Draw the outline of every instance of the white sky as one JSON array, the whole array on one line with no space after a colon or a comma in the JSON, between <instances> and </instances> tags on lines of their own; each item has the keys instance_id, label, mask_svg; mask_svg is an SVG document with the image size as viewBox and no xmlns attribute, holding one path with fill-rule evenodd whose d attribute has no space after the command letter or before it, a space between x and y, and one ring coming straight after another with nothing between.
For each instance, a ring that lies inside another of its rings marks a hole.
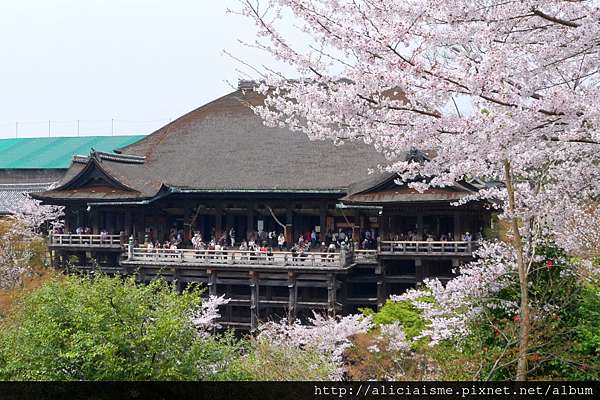
<instances>
[{"instance_id":1,"label":"white sky","mask_svg":"<svg viewBox=\"0 0 600 400\"><path fill-rule=\"evenodd\" d=\"M52 137L76 135L76 120L80 120L80 135L111 134L111 119L115 119L115 134L142 134L149 133L174 118L230 91L231 87L226 81L236 83L241 74L236 70L243 67L222 53L224 49L255 65L269 63L269 57L241 46L236 39L253 40L255 30L250 20L226 13L227 8L238 7L236 0L0 0L0 138L15 137L15 121L19 122L18 137L48 136L48 120Z\"/></svg>"}]
</instances>

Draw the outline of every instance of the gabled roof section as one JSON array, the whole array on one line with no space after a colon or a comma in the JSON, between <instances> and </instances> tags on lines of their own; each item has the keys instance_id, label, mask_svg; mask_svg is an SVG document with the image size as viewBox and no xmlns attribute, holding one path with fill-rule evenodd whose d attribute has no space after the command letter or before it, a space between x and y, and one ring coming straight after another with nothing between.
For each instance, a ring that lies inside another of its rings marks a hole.
<instances>
[{"instance_id":1,"label":"gabled roof section","mask_svg":"<svg viewBox=\"0 0 600 400\"><path fill-rule=\"evenodd\" d=\"M59 185L52 190L34 195L38 199L68 199L107 200L148 198L153 196L160 190L161 184L157 181L147 181L148 173L145 169L145 157L134 155L109 153L92 150L89 156L74 156L71 167Z\"/></svg>"},{"instance_id":2,"label":"gabled roof section","mask_svg":"<svg viewBox=\"0 0 600 400\"><path fill-rule=\"evenodd\" d=\"M405 182L401 186L397 181L399 178L397 174L388 172L384 172L371 178L354 184L350 187L347 195L341 199L342 202L352 204L371 204L388 203L421 202L439 202L456 201L469 194L477 192L478 188L474 185L464 181L455 182L452 186L431 188L422 193L409 187L409 182ZM426 162L430 160L430 156L426 153L418 150L411 150L404 155L406 161L422 162Z\"/></svg>"},{"instance_id":3,"label":"gabled roof section","mask_svg":"<svg viewBox=\"0 0 600 400\"><path fill-rule=\"evenodd\" d=\"M96 157L91 156L83 169L75 176L71 179L55 189L57 191L75 189L81 189L91 187L106 187L113 188L125 191L135 191L135 190L122 183L103 168L101 164Z\"/></svg>"},{"instance_id":4,"label":"gabled roof section","mask_svg":"<svg viewBox=\"0 0 600 400\"><path fill-rule=\"evenodd\" d=\"M372 186L350 193L341 199L342 202L350 204L408 203L421 202L443 202L456 201L467 195L477 192L477 188L470 184L464 181L456 182L452 186L431 188L422 193L408 186L408 182L400 185L396 182L398 175L387 173L377 179Z\"/></svg>"}]
</instances>

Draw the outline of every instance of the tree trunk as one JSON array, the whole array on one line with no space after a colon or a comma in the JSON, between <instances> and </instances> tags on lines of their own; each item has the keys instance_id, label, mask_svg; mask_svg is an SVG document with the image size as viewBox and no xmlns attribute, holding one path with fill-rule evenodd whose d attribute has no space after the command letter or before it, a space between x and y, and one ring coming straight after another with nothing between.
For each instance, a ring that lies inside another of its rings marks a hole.
<instances>
[{"instance_id":1,"label":"tree trunk","mask_svg":"<svg viewBox=\"0 0 600 400\"><path fill-rule=\"evenodd\" d=\"M528 297L528 272L524 260L522 238L519 231L518 219L513 215L511 218L511 228L513 236L512 242L517 254L517 267L519 275L520 289L520 321L519 348L517 362L516 381L525 381L527 378L528 365L527 367L527 356L529 344L530 322L530 313ZM515 199L514 190L511 173L510 161L504 161L505 180L508 196L509 212L514 213L515 209Z\"/></svg>"}]
</instances>

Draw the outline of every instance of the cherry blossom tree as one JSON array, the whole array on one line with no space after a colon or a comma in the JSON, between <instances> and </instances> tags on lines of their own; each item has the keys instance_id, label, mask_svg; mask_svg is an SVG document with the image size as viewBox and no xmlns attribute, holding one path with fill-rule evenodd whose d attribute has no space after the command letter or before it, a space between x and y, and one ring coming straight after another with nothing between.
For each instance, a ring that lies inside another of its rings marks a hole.
<instances>
[{"instance_id":1,"label":"cherry blossom tree","mask_svg":"<svg viewBox=\"0 0 600 400\"><path fill-rule=\"evenodd\" d=\"M217 296L212 295L203 301L200 307L194 311L191 317L191 322L198 330L199 335L202 337L208 337L212 331L221 327L217 320L222 317L219 310L220 306L228 304L231 300L229 298L225 298L225 295Z\"/></svg>"},{"instance_id":2,"label":"cherry blossom tree","mask_svg":"<svg viewBox=\"0 0 600 400\"><path fill-rule=\"evenodd\" d=\"M311 348L316 350L325 357L325 361L332 363L338 367L329 378L333 380L341 380L345 371L343 364L343 353L352 346L351 337L360 333L365 333L373 326L371 317L355 314L342 317L330 317L314 312L307 324L302 324L299 320L291 321L284 319L278 322L269 321L259 326L258 340L265 340L272 344L299 349ZM385 335L400 338L398 331L388 330ZM403 334L400 339L404 340Z\"/></svg>"},{"instance_id":3,"label":"cherry blossom tree","mask_svg":"<svg viewBox=\"0 0 600 400\"><path fill-rule=\"evenodd\" d=\"M14 222L15 227L28 236L36 236L41 233L41 229L47 222L53 228L60 227L63 223L62 218L64 215L64 206L42 205L41 201L34 199L26 193L15 207L15 212L10 216Z\"/></svg>"},{"instance_id":4,"label":"cherry blossom tree","mask_svg":"<svg viewBox=\"0 0 600 400\"><path fill-rule=\"evenodd\" d=\"M0 288L11 288L20 283L23 274L31 271L30 262L34 254L30 244L34 241L41 238L41 228L47 222L53 227L62 225L63 207L48 205L42 205L40 201L33 199L28 195L24 195L22 199L14 205L15 212L9 217L3 227L0 237Z\"/></svg>"},{"instance_id":5,"label":"cherry blossom tree","mask_svg":"<svg viewBox=\"0 0 600 400\"><path fill-rule=\"evenodd\" d=\"M598 0L445 0L240 0L241 6L234 11L255 21L259 38L250 44L297 70L297 76L289 77L272 68L254 69L262 83L255 88L266 95L265 105L255 110L271 126L286 126L315 140L333 140L337 145L349 141L363 141L383 153L389 162L380 169L398 173L399 183L406 182L419 190L450 185L454 181L476 177L488 182L502 182L480 191L475 198L499 201L510 230L512 249L520 284L520 337L516 379L526 379L530 324L528 290L528 277L537 237L552 233L559 244L567 242L560 227L578 220L578 216L600 192L600 121L598 68L600 64L600 8ZM403 161L402 154L416 148L433 155L428 162ZM289 21L293 20L298 32L290 34Z\"/></svg>"}]
</instances>

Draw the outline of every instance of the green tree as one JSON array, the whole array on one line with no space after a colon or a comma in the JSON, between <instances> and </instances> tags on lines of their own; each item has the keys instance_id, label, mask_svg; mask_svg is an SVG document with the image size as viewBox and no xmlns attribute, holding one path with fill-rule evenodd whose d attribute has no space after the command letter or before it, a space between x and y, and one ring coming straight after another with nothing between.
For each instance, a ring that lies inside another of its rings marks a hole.
<instances>
[{"instance_id":1,"label":"green tree","mask_svg":"<svg viewBox=\"0 0 600 400\"><path fill-rule=\"evenodd\" d=\"M218 379L228 364L238 353L238 343L229 334L221 337L199 335L190 322L190 313L201 305L201 291L194 287L179 294L173 286L162 280L157 280L147 285L137 285L133 277L126 280L99 275L94 277L62 277L53 279L40 288L26 296L11 316L0 324L0 379L7 380L179 380Z\"/></svg>"}]
</instances>

